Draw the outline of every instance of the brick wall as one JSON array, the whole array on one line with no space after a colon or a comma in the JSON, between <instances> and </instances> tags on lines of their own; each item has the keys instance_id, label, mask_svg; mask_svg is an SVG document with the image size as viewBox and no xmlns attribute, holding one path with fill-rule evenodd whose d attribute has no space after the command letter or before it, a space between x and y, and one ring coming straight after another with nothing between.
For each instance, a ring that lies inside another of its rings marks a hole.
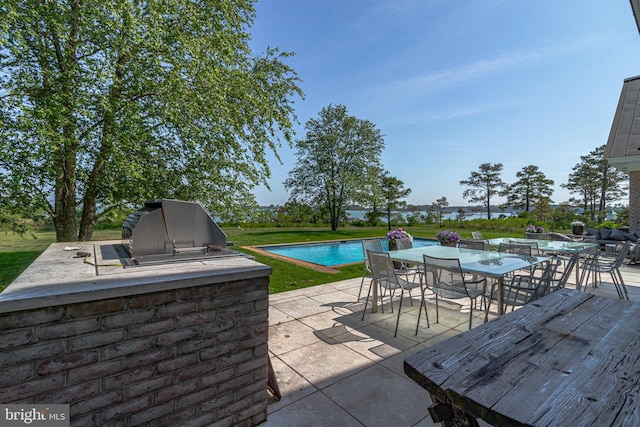
<instances>
[{"instance_id":1,"label":"brick wall","mask_svg":"<svg viewBox=\"0 0 640 427\"><path fill-rule=\"evenodd\" d=\"M266 420L267 396L268 276L258 278L80 303L0 314L0 403L70 403L71 424L79 426L190 425L196 426L229 425L252 426Z\"/></svg>"}]
</instances>

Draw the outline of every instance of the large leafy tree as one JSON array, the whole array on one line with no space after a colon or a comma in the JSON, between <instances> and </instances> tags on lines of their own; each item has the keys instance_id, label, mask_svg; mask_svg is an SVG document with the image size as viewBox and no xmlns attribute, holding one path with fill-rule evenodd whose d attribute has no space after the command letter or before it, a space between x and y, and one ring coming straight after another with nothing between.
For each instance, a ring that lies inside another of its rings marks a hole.
<instances>
[{"instance_id":1,"label":"large leafy tree","mask_svg":"<svg viewBox=\"0 0 640 427\"><path fill-rule=\"evenodd\" d=\"M406 206L406 201L401 200L408 196L411 192L411 188L404 188L404 182L397 178L390 175L388 171L385 171L381 177L381 184L382 192L385 200L388 228L391 231L391 211L395 209L401 208Z\"/></svg>"},{"instance_id":2,"label":"large leafy tree","mask_svg":"<svg viewBox=\"0 0 640 427\"><path fill-rule=\"evenodd\" d=\"M255 17L254 0L150 1L6 0L0 8L0 169L0 190L29 210L45 209L53 220L58 241L89 240L98 216L116 207L136 205L147 199L161 197L198 200L217 215L240 214L247 205L256 204L251 190L271 177L265 153L277 150L283 139L292 142L292 97L302 95L295 72L283 62L287 54L274 50L255 56L249 48L249 29Z\"/></svg>"},{"instance_id":3,"label":"large leafy tree","mask_svg":"<svg viewBox=\"0 0 640 427\"><path fill-rule=\"evenodd\" d=\"M469 187L463 191L463 198L468 199L472 203L482 203L486 209L487 214L487 218L491 219L491 198L496 195L500 194L507 184L501 180L501 173L504 166L500 163L492 164L488 163L484 163L479 166L478 171L472 171L468 178L460 181L460 185Z\"/></svg>"},{"instance_id":4,"label":"large leafy tree","mask_svg":"<svg viewBox=\"0 0 640 427\"><path fill-rule=\"evenodd\" d=\"M524 167L515 174L518 179L515 183L508 185L504 193L507 197L506 205L516 208L522 208L528 213L532 206L544 199L548 201L553 192L552 186L554 185L554 181L547 178L543 172L539 170L538 166L533 165L529 165Z\"/></svg>"},{"instance_id":5,"label":"large leafy tree","mask_svg":"<svg viewBox=\"0 0 640 427\"><path fill-rule=\"evenodd\" d=\"M328 213L332 230L338 230L339 221L350 204L358 202L373 170L380 170L380 158L384 145L383 137L374 124L369 121L357 118L348 114L346 107L342 105L330 105L322 109L318 117L309 119L305 125L306 137L296 141L296 163L284 183L286 189L290 191L290 200L306 203L316 206Z\"/></svg>"},{"instance_id":6,"label":"large leafy tree","mask_svg":"<svg viewBox=\"0 0 640 427\"><path fill-rule=\"evenodd\" d=\"M384 209L385 199L383 189L381 186L381 178L385 172L380 165L367 168L366 175L362 181L362 185L355 189L355 194L354 199L360 205L369 209L365 214L365 218L370 225L376 225L385 214Z\"/></svg>"},{"instance_id":7,"label":"large leafy tree","mask_svg":"<svg viewBox=\"0 0 640 427\"><path fill-rule=\"evenodd\" d=\"M585 213L592 218L605 218L607 204L618 200L625 195L628 188L626 183L628 176L608 163L604 155L606 145L602 145L584 156L580 156L581 162L574 166L566 184L560 184L578 197L573 200L582 205Z\"/></svg>"}]
</instances>

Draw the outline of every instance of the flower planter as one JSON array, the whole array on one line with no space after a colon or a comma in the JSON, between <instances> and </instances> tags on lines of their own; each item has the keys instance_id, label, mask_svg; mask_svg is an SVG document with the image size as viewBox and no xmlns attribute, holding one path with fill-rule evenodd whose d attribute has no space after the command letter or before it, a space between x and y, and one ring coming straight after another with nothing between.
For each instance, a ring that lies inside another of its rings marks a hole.
<instances>
[{"instance_id":1,"label":"flower planter","mask_svg":"<svg viewBox=\"0 0 640 427\"><path fill-rule=\"evenodd\" d=\"M405 248L411 248L412 246L411 239L409 238L403 238L401 239L389 239L389 250L391 251L396 250L400 247ZM393 263L395 268L402 268L402 263L395 261ZM399 240L403 240L404 245L399 245Z\"/></svg>"},{"instance_id":2,"label":"flower planter","mask_svg":"<svg viewBox=\"0 0 640 427\"><path fill-rule=\"evenodd\" d=\"M441 246L457 247L457 243L455 242L440 242Z\"/></svg>"},{"instance_id":3,"label":"flower planter","mask_svg":"<svg viewBox=\"0 0 640 427\"><path fill-rule=\"evenodd\" d=\"M401 246L404 248L408 247L412 247L411 241L412 240L408 238L404 238L402 239L390 239L389 242L389 250L397 250L399 246ZM399 240L401 240L408 243L408 245L400 245L398 243Z\"/></svg>"}]
</instances>

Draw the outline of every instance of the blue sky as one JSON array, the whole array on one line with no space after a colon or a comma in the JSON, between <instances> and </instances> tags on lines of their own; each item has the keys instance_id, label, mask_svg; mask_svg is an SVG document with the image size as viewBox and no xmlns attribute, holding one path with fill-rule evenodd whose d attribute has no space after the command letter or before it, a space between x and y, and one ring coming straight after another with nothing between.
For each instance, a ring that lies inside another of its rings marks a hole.
<instances>
[{"instance_id":1,"label":"blue sky","mask_svg":"<svg viewBox=\"0 0 640 427\"><path fill-rule=\"evenodd\" d=\"M306 99L296 99L294 105L300 124L296 126L297 138L304 138L304 123L330 104L344 104L352 116L373 122L384 136L386 147L382 156L383 166L413 191L406 201L411 204L430 204L444 195L452 205L469 205L459 184L483 163L503 163L503 181L515 182L517 172L531 163L555 181L553 202L567 201L571 195L561 187L580 158L607 141L624 78L640 75L640 38L628 0L466 0L260 0L257 5L257 17L251 30L253 51L260 54L269 46L297 54L286 61L298 72ZM289 197L282 184L296 161L293 148L281 147L282 166L271 156L271 192L261 187L255 193L260 205L284 204ZM495 204L505 200L496 197Z\"/></svg>"}]
</instances>

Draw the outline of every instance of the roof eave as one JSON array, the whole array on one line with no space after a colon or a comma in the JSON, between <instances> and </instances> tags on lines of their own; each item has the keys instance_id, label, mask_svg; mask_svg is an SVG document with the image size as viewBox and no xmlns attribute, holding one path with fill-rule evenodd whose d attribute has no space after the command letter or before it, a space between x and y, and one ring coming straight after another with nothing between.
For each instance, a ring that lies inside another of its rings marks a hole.
<instances>
[{"instance_id":1,"label":"roof eave","mask_svg":"<svg viewBox=\"0 0 640 427\"><path fill-rule=\"evenodd\" d=\"M640 32L640 0L630 0L631 6L634 16L639 32Z\"/></svg>"}]
</instances>

